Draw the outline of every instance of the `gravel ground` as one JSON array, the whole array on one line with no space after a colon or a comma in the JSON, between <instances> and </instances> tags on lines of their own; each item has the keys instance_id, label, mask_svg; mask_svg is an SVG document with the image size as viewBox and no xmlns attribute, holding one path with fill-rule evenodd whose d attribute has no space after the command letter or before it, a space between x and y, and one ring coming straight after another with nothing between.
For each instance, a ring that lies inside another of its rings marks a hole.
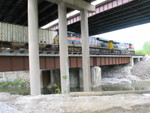
<instances>
[{"instance_id":1,"label":"gravel ground","mask_svg":"<svg viewBox=\"0 0 150 113\"><path fill-rule=\"evenodd\" d=\"M1 100L0 107L0 113L150 113L150 96L145 95L133 94L122 94L110 96L86 96L72 97L68 95L50 95L30 96L26 96L12 95L4 93L0 93L0 102Z\"/></svg>"},{"instance_id":2,"label":"gravel ground","mask_svg":"<svg viewBox=\"0 0 150 113\"><path fill-rule=\"evenodd\" d=\"M22 113L16 109L11 107L4 103L0 102L0 113Z\"/></svg>"}]
</instances>

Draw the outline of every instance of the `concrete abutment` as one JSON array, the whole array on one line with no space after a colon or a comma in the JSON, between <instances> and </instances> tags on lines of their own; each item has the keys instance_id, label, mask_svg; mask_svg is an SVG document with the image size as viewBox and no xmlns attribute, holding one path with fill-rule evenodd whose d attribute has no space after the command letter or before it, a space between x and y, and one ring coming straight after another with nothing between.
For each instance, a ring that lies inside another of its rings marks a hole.
<instances>
[{"instance_id":1,"label":"concrete abutment","mask_svg":"<svg viewBox=\"0 0 150 113\"><path fill-rule=\"evenodd\" d=\"M140 61L144 60L143 59L143 56L134 56L130 57L130 66L133 66Z\"/></svg>"}]
</instances>

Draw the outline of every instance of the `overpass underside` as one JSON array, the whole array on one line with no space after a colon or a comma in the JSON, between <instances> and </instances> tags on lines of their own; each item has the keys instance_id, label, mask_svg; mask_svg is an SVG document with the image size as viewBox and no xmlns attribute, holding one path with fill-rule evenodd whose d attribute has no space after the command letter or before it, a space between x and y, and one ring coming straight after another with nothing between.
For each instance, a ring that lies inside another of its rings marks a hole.
<instances>
[{"instance_id":1,"label":"overpass underside","mask_svg":"<svg viewBox=\"0 0 150 113\"><path fill-rule=\"evenodd\" d=\"M150 22L150 1L148 0L132 0L129 2L122 5L118 5L120 2L122 3L130 0L113 0L115 1L118 6L111 9L110 6L113 7L113 1L109 3L103 5L96 8L96 11L99 11L99 13L92 15L94 16L89 17L89 32L90 36L104 33L113 31L138 25L148 23ZM75 32L80 33L80 21L73 23L69 25L68 24L68 29L71 31ZM76 20L76 17L72 18L75 20ZM106 11L104 10L107 9Z\"/></svg>"}]
</instances>

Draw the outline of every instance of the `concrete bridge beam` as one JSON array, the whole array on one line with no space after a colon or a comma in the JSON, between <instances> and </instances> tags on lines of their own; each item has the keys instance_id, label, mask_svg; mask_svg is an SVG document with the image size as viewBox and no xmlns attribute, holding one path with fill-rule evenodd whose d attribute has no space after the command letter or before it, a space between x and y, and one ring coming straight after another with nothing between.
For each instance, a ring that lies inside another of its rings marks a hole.
<instances>
[{"instance_id":1,"label":"concrete bridge beam","mask_svg":"<svg viewBox=\"0 0 150 113\"><path fill-rule=\"evenodd\" d=\"M52 2L58 4L62 2L64 3L66 7L72 8L75 9L80 10L84 9L90 11L95 11L95 6L90 4L91 3L86 2L82 0L48 0L46 1Z\"/></svg>"},{"instance_id":2,"label":"concrete bridge beam","mask_svg":"<svg viewBox=\"0 0 150 113\"><path fill-rule=\"evenodd\" d=\"M37 95L41 94L40 81L40 71L39 56L38 37L38 0L28 0L28 27L29 39L28 37L29 41L29 62L30 78L30 85L31 95Z\"/></svg>"}]
</instances>

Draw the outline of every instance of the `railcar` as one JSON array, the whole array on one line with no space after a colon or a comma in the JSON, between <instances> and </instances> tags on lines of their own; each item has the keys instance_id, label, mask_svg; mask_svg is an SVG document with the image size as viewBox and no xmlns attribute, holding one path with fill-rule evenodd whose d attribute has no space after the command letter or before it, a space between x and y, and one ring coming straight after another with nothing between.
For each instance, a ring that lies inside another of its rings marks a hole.
<instances>
[{"instance_id":1,"label":"railcar","mask_svg":"<svg viewBox=\"0 0 150 113\"><path fill-rule=\"evenodd\" d=\"M0 22L0 51L6 50L10 51L27 50L28 52L28 28L25 26L16 25L5 23ZM134 48L132 44L131 43L127 43L117 42L112 40L108 40L98 37L89 37L89 40L90 54L134 54ZM59 38L56 31L54 31L39 29L39 47L40 53L45 52L49 53L54 52L54 53L59 52ZM82 40L80 34L79 34L72 32L68 32L67 41L68 39L68 52L71 53L78 53L78 54L82 53Z\"/></svg>"},{"instance_id":2,"label":"railcar","mask_svg":"<svg viewBox=\"0 0 150 113\"><path fill-rule=\"evenodd\" d=\"M102 38L96 37L89 37L89 42L90 54L126 54L130 55L134 54L134 48L132 44L130 43L126 43L118 42L111 40L107 40ZM68 42L68 52L75 53L81 53L82 51L82 39L80 38L80 34L77 34L73 32L68 32L68 38L67 36ZM56 37L54 42L55 43L48 47L52 47L51 48L51 49L49 48L49 51L59 51L59 37Z\"/></svg>"},{"instance_id":3,"label":"railcar","mask_svg":"<svg viewBox=\"0 0 150 113\"><path fill-rule=\"evenodd\" d=\"M7 23L0 22L0 50L13 50L28 49L28 27L26 26L15 25ZM57 33L56 31L52 31L48 30L39 29L39 48L42 49L46 47L46 46L54 43L53 41L55 40L52 40L56 37ZM37 38L36 36L35 38Z\"/></svg>"}]
</instances>

